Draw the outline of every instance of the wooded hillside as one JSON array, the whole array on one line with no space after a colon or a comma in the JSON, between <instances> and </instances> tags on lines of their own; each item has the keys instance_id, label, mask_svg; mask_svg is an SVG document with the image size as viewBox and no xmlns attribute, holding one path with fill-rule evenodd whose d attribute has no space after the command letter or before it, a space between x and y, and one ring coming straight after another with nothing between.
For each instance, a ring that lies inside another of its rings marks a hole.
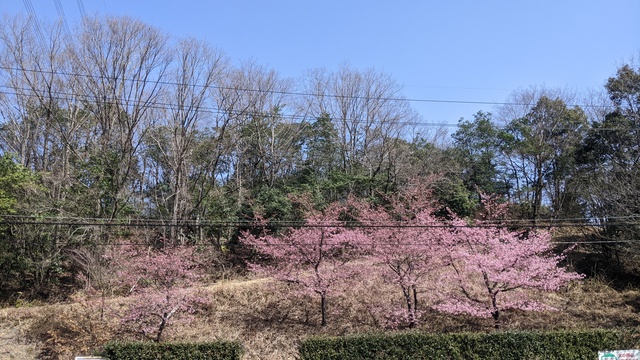
<instances>
[{"instance_id":1,"label":"wooded hillside","mask_svg":"<svg viewBox=\"0 0 640 360\"><path fill-rule=\"evenodd\" d=\"M288 236L336 240L324 258L345 265L341 256L351 254L352 262L390 262L386 283L397 282L404 300L394 326L417 326L420 281L434 281L432 267L447 266L461 283L472 278L490 276L483 259L475 259L474 272L464 273L473 266L463 262L491 250L496 258L507 257L497 244L480 244L469 239L492 238L512 245L525 240L553 259L552 268L561 263L585 275L603 277L619 286L637 286L640 221L640 67L631 61L606 80L600 97L541 87L521 89L496 107L496 113L478 112L470 119L461 119L451 135L421 119L390 73L344 65L337 70L311 69L297 78L287 78L251 60L234 65L221 50L196 39L177 39L133 18L89 18L71 35L59 24L46 24L40 33L27 17L5 17L0 25L0 281L4 304L27 300L63 301L78 291L98 291L103 299L111 294L136 294L140 289L157 287L172 291L167 310L158 310L164 327L176 311L194 315L201 295L182 293L180 289L203 279L209 280L290 261L259 244ZM419 239L423 232L393 233L408 223L428 229L454 226L460 231L437 235L443 241L415 247L409 252L431 251L441 256L437 263L418 258L419 266L393 262L394 250L409 249L407 244L364 246L404 237ZM435 303L428 310L478 315L477 303L463 285L460 294L466 301ZM507 309L544 310L518 298ZM435 246L442 246L448 238L457 252L437 253ZM348 240L330 237L356 228L362 231ZM289 282L302 282L288 273L266 273ZM133 310L123 320L141 324L145 321ZM524 284L508 284L497 274L496 286L520 288ZM115 271L145 274L135 278L114 276ZM555 274L537 289L551 290ZM328 287L311 289L326 300ZM428 210L414 208L417 200L429 203ZM391 227L382 233L375 225L383 221ZM497 306L484 314L498 320ZM309 266L312 258L303 258L300 266ZM486 224L493 232L477 234ZM410 270L424 273L404 278ZM500 217L486 211L500 208ZM416 183L424 186L416 196ZM520 259L533 253L522 251Z\"/></svg>"}]
</instances>

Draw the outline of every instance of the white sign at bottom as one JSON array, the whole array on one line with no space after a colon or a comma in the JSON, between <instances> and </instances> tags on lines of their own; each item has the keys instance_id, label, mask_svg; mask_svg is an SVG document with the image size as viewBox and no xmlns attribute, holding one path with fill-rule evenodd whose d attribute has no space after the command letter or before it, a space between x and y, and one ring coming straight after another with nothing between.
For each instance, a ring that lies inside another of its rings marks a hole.
<instances>
[{"instance_id":1,"label":"white sign at bottom","mask_svg":"<svg viewBox=\"0 0 640 360\"><path fill-rule=\"evenodd\" d=\"M598 352L598 360L640 360L640 350L615 350L611 351L604 351Z\"/></svg>"}]
</instances>

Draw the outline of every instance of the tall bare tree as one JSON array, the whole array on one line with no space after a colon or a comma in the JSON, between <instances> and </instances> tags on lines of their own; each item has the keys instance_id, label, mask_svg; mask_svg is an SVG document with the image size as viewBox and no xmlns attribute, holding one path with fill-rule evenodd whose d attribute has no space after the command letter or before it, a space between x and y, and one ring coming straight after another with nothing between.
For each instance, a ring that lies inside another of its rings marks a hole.
<instances>
[{"instance_id":1,"label":"tall bare tree","mask_svg":"<svg viewBox=\"0 0 640 360\"><path fill-rule=\"evenodd\" d=\"M275 71L267 69L252 62L247 62L231 72L225 83L218 89L218 103L225 117L229 119L231 131L227 132L226 140L232 147L224 160L227 167L227 183L233 183L238 195L238 203L242 202L248 191L266 185L274 185L276 180L285 172L287 167L296 163L292 157L295 152L296 136L299 132L294 123L296 118L284 112L293 84L291 80L281 78Z\"/></svg>"},{"instance_id":2,"label":"tall bare tree","mask_svg":"<svg viewBox=\"0 0 640 360\"><path fill-rule=\"evenodd\" d=\"M84 109L93 117L94 148L86 166L91 175L87 185L97 188L96 215L114 218L132 203L134 189L140 188L139 153L143 140L155 117L154 113L162 106L159 101L167 70L171 61L167 45L167 36L158 30L139 21L127 17L119 18L108 17L104 19L86 19L78 35L79 42L73 50L73 74L76 78L77 93L82 95L81 99Z\"/></svg>"},{"instance_id":3,"label":"tall bare tree","mask_svg":"<svg viewBox=\"0 0 640 360\"><path fill-rule=\"evenodd\" d=\"M156 179L168 183L169 192L166 196L166 204L162 204L170 211L171 237L175 241L178 237L179 229L178 225L181 220L188 219L194 210L195 203L192 197L190 183L194 176L203 176L198 169L194 167L194 153L199 140L198 135L203 133L205 128L213 123L215 106L211 92L211 87L220 82L228 66L228 62L221 52L210 48L206 43L192 39L186 39L178 42L175 48L175 60L167 77L168 81L164 95L166 106L162 107L162 118L148 140L157 151L161 161L157 166L162 165L162 180ZM215 154L209 154L214 159Z\"/></svg>"},{"instance_id":4,"label":"tall bare tree","mask_svg":"<svg viewBox=\"0 0 640 360\"><path fill-rule=\"evenodd\" d=\"M59 69L64 68L64 45L60 26L47 26L46 38L34 29L34 19L19 17L10 18L5 17L0 30L0 39L3 45L0 60L3 84L6 90L2 110L4 120L2 136L4 150L16 154L21 164L37 171L52 171L52 152L57 142L52 136L51 126L59 106L58 100L64 87Z\"/></svg>"},{"instance_id":5,"label":"tall bare tree","mask_svg":"<svg viewBox=\"0 0 640 360\"><path fill-rule=\"evenodd\" d=\"M399 144L409 125L417 120L417 116L401 94L400 87L390 76L373 69L358 71L345 64L337 72L331 73L323 69L310 70L303 81L304 92L311 94L303 106L311 118L330 117L335 128L341 171L350 176L364 175L368 178L370 192L374 181L380 175L391 170Z\"/></svg>"}]
</instances>

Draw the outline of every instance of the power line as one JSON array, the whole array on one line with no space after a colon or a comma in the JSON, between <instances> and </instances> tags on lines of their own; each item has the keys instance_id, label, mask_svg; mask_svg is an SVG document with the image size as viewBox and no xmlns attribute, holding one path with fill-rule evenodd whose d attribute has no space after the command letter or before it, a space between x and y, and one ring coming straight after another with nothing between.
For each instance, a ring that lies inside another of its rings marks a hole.
<instances>
[{"instance_id":1,"label":"power line","mask_svg":"<svg viewBox=\"0 0 640 360\"><path fill-rule=\"evenodd\" d=\"M519 220L512 222L484 222L477 224L458 225L454 224L423 224L410 222L335 221L318 222L296 221L272 221L265 223L253 221L222 221L200 220L178 220L176 224L170 219L128 219L112 220L104 218L62 218L50 217L45 218L34 216L1 215L0 223L4 224L19 225L74 226L136 227L208 227L231 228L239 227L258 228L387 228L404 229L473 228L573 228L579 227L588 228L599 228L606 225L601 224L584 222L547 222L540 220L533 222L533 220ZM606 226L640 226L640 222L609 222Z\"/></svg>"},{"instance_id":2,"label":"power line","mask_svg":"<svg viewBox=\"0 0 640 360\"><path fill-rule=\"evenodd\" d=\"M337 98L370 99L390 101L426 102L452 104L480 104L503 105L515 105L524 106L529 104L502 102L490 102L459 100L411 99L384 97L379 98L352 96L347 96L332 94L321 94L327 96ZM27 69L5 66L0 66L2 70L29 72L54 75L87 77L97 79L108 79L108 76L83 74L62 71ZM318 94L246 88L210 85L209 88L222 90L254 92L295 96L318 96ZM231 111L225 109L203 106L198 107L197 111L213 114L222 115L251 116L255 117L269 115L267 109L263 112L249 112L241 110ZM394 121L395 125L430 127L460 127L459 123L426 122L421 121ZM130 106L143 106L165 110L170 110L178 106L169 102L149 101L127 101ZM139 82L147 82L158 84L176 86L205 87L205 85L163 81L151 81L136 79L129 79L123 78L122 81ZM80 98L86 101L92 101L91 95L81 95L73 93L50 91L50 93L61 95L53 99L66 101L70 97ZM0 91L0 93L14 95L30 96L27 92L31 92L35 90L4 86L0 86L11 91ZM305 122L309 119L309 115L302 115L279 113L278 117L295 121ZM591 128L592 131L622 131L637 130L634 128L600 128ZM604 108L608 106L583 104L584 105L566 105L570 106L578 106L596 108ZM357 118L347 118L338 120L347 121L361 121ZM573 131L575 128L559 128L555 129ZM114 99L107 103L119 105ZM17 92L22 90L24 93Z\"/></svg>"},{"instance_id":3,"label":"power line","mask_svg":"<svg viewBox=\"0 0 640 360\"><path fill-rule=\"evenodd\" d=\"M463 246L467 244L463 242L455 244L444 244L428 242L401 243L393 242L375 242L361 242L357 244L360 246L382 246L405 247L423 247L427 248L440 247L448 247ZM548 244L553 245L602 245L625 244L640 244L640 239L633 239L631 240L592 241L549 241ZM262 244L262 246L283 247L325 247L330 248L336 246L311 242L309 243L268 243ZM153 246L153 243L143 242L115 242L91 242L91 246ZM213 246L218 247L218 244L203 242L199 242L196 246ZM503 243L503 247L510 247L516 245L513 243ZM484 245L482 243L471 243L471 245L478 246ZM499 246L499 244L489 244L489 246ZM247 247L252 245L245 244Z\"/></svg>"},{"instance_id":4,"label":"power line","mask_svg":"<svg viewBox=\"0 0 640 360\"><path fill-rule=\"evenodd\" d=\"M0 224L9 226L14 225L52 226L112 228L116 227L133 228L168 228L181 227L204 228L221 228L270 229L294 228L298 229L313 228L380 229L386 228L410 231L436 229L448 229L452 230L463 229L531 229L540 228L544 229L555 228L594 228L601 227L601 225L585 223L559 224L496 224L463 225L445 224L415 224L396 222L377 223L365 222L331 222L309 223L302 221L274 221L267 223L248 221L180 221L176 224L172 223L167 219L128 219L114 220L95 218L63 218L57 219L52 217L43 219L35 216L3 215L0 219ZM598 240L580 240L576 241L552 240L548 243L554 245L597 245L630 244L640 243L640 239L605 239L601 236L597 236ZM360 243L360 245L405 247L406 246L428 247L449 245L454 246L456 244L443 244L439 243L414 241L414 242L373 241ZM149 242L91 242L92 245L113 246L151 246ZM316 246L322 245L314 242L286 242L266 243L267 246L295 247ZM640 226L640 222L621 222L607 225L628 226ZM218 245L204 242L197 245ZM514 245L505 242L505 246Z\"/></svg>"},{"instance_id":5,"label":"power line","mask_svg":"<svg viewBox=\"0 0 640 360\"><path fill-rule=\"evenodd\" d=\"M254 117L264 117L269 115L273 115L280 118L303 122L308 120L309 116L305 115L285 114L286 113L270 114L267 109L263 112L238 110L228 110L220 108L201 106L196 111L206 113L217 115L243 116ZM171 110L179 105L156 101L127 101L129 106L144 106L150 108L162 110ZM62 101L67 101L73 98L88 102L95 100L89 95L81 95L56 91L48 91L49 94L54 94L57 96L48 96L52 99ZM447 123L419 122L417 121L396 121L393 123L398 125L415 126L444 127L457 127L459 124ZM0 94L20 96L36 96L27 93L32 91L31 89L15 88L0 85L0 88L10 89L10 91L0 90ZM116 105L121 105L115 100L111 100L105 101L101 99L100 102ZM357 121L361 119L348 118L339 120L347 121Z\"/></svg>"},{"instance_id":6,"label":"power line","mask_svg":"<svg viewBox=\"0 0 640 360\"><path fill-rule=\"evenodd\" d=\"M70 30L65 13L63 7L62 3L58 0L54 0L54 3L59 16L63 22L63 24L67 33L67 36L71 34Z\"/></svg>"},{"instance_id":7,"label":"power line","mask_svg":"<svg viewBox=\"0 0 640 360\"><path fill-rule=\"evenodd\" d=\"M311 93L275 90L258 89L235 87L228 87L216 85L210 85L209 87L214 89L240 91L296 96L315 97L319 96L344 99L363 100L400 101L427 103L462 104L483 105L529 106L532 104L524 103L483 101L461 100L408 98L398 97L379 97L359 96L319 93ZM27 69L4 66L0 66L0 69L6 70L27 72L46 73L56 75L73 76L88 77L96 79L108 79L109 76L84 74L62 71L55 71L36 69ZM150 81L138 79L121 78L122 81L141 82L148 82L165 85L185 86L194 87L205 87L205 85L164 81ZM569 107L598 108L607 108L607 105L582 104L565 104Z\"/></svg>"},{"instance_id":8,"label":"power line","mask_svg":"<svg viewBox=\"0 0 640 360\"><path fill-rule=\"evenodd\" d=\"M271 113L267 110L260 112L256 111L230 110L206 106L201 106L196 109L199 112L217 115L234 116L263 117L271 115L283 119L288 119L294 121L305 122L309 120L310 115L301 115L281 113L275 114ZM60 91L54 91L48 90L47 94L54 94L55 96L48 95L49 98L60 101L67 101L75 99L87 102L91 102L95 99L90 95L81 95L74 93L68 93ZM128 106L142 106L155 109L164 110L172 110L179 106L171 103L156 101L143 101L145 100L133 101L127 99ZM396 121L392 124L408 126L433 127L459 127L460 123L446 123L415 121ZM33 94L35 90L29 89L12 87L0 85L0 87L9 90L0 90L0 94L19 96L41 96ZM621 131L640 130L640 128L602 127L588 129L591 131ZM115 100L106 100L100 99L100 102L105 104L120 105L122 104ZM359 121L362 119L354 118L340 118L341 121ZM572 131L576 128L558 128L554 130L567 130ZM239 89L236 91L243 91Z\"/></svg>"},{"instance_id":9,"label":"power line","mask_svg":"<svg viewBox=\"0 0 640 360\"><path fill-rule=\"evenodd\" d=\"M108 222L127 223L138 222L159 223L163 224L175 220L171 218L160 218L156 217L152 218L137 217L113 219L94 217L62 216L17 215L13 214L1 214L0 219L8 219L38 221L66 221L74 223L87 222ZM544 223L543 226L554 226L554 224L600 226L598 223L594 223L594 220L600 220L592 217L571 217L569 218L560 218L540 219L534 220L539 223ZM221 220L205 221L197 219L181 219L180 222L187 225L192 224L248 224L257 223L252 220L241 220L233 221ZM611 224L640 225L640 215L626 215L622 216L607 216L606 219ZM495 224L507 226L518 225L527 225L533 223L534 219L502 219L498 220L483 220L482 223L487 224ZM289 224L293 226L304 225L310 221L305 220L270 220L268 224ZM331 225L340 224L360 223L361 222L335 221L313 221L314 223ZM407 224L410 222L404 221L392 221L386 223L399 224ZM633 221L622 221L624 220L635 220Z\"/></svg>"},{"instance_id":10,"label":"power line","mask_svg":"<svg viewBox=\"0 0 640 360\"><path fill-rule=\"evenodd\" d=\"M33 22L33 25L36 30L36 32L42 43L43 44L47 43L46 42L44 36L44 34L40 26L35 10L31 1L32 0L23 0L23 3Z\"/></svg>"},{"instance_id":11,"label":"power line","mask_svg":"<svg viewBox=\"0 0 640 360\"><path fill-rule=\"evenodd\" d=\"M300 115L280 113L276 114L269 114L267 109L263 112L236 110L230 110L205 106L197 107L197 111L211 114L262 117L269 115L274 115L283 119L289 119L295 121L307 121L310 115ZM95 100L91 95L81 95L76 93L48 90L49 97L55 100L64 101L75 99L88 102ZM127 98L127 104L131 106L144 106L150 108L165 110L171 110L179 106L171 103L156 101L148 101L140 100L132 101ZM0 90L0 94L19 96L41 96L32 89L26 88L11 87L4 85L0 85L0 87L9 90ZM446 127L457 127L461 124L453 123L444 123L413 121L395 121L393 124L411 126ZM637 130L636 128L591 128L592 131L620 131ZM99 99L103 103L121 105L121 103L115 100L110 100L106 101ZM362 120L355 118L339 119L345 121L357 121ZM241 88L224 88L236 91L245 91ZM555 128L555 130L576 130L573 128ZM37 71L43 73L54 74L54 72L48 71ZM0 65L0 69L7 68ZM57 96L51 96L52 94Z\"/></svg>"},{"instance_id":12,"label":"power line","mask_svg":"<svg viewBox=\"0 0 640 360\"><path fill-rule=\"evenodd\" d=\"M83 19L86 18L86 11L84 5L83 0L77 0L77 4L80 14Z\"/></svg>"}]
</instances>

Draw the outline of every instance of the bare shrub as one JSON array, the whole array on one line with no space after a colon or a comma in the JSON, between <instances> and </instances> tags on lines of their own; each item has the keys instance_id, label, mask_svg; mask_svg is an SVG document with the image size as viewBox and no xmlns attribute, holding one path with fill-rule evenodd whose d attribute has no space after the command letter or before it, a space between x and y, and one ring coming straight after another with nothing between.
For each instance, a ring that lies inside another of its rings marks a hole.
<instances>
[{"instance_id":1,"label":"bare shrub","mask_svg":"<svg viewBox=\"0 0 640 360\"><path fill-rule=\"evenodd\" d=\"M47 360L70 359L73 355L84 354L89 354L112 338L114 331L114 325L100 319L99 312L90 303L78 306L52 307L46 309L27 330L27 336L30 340L43 343L38 358Z\"/></svg>"}]
</instances>

